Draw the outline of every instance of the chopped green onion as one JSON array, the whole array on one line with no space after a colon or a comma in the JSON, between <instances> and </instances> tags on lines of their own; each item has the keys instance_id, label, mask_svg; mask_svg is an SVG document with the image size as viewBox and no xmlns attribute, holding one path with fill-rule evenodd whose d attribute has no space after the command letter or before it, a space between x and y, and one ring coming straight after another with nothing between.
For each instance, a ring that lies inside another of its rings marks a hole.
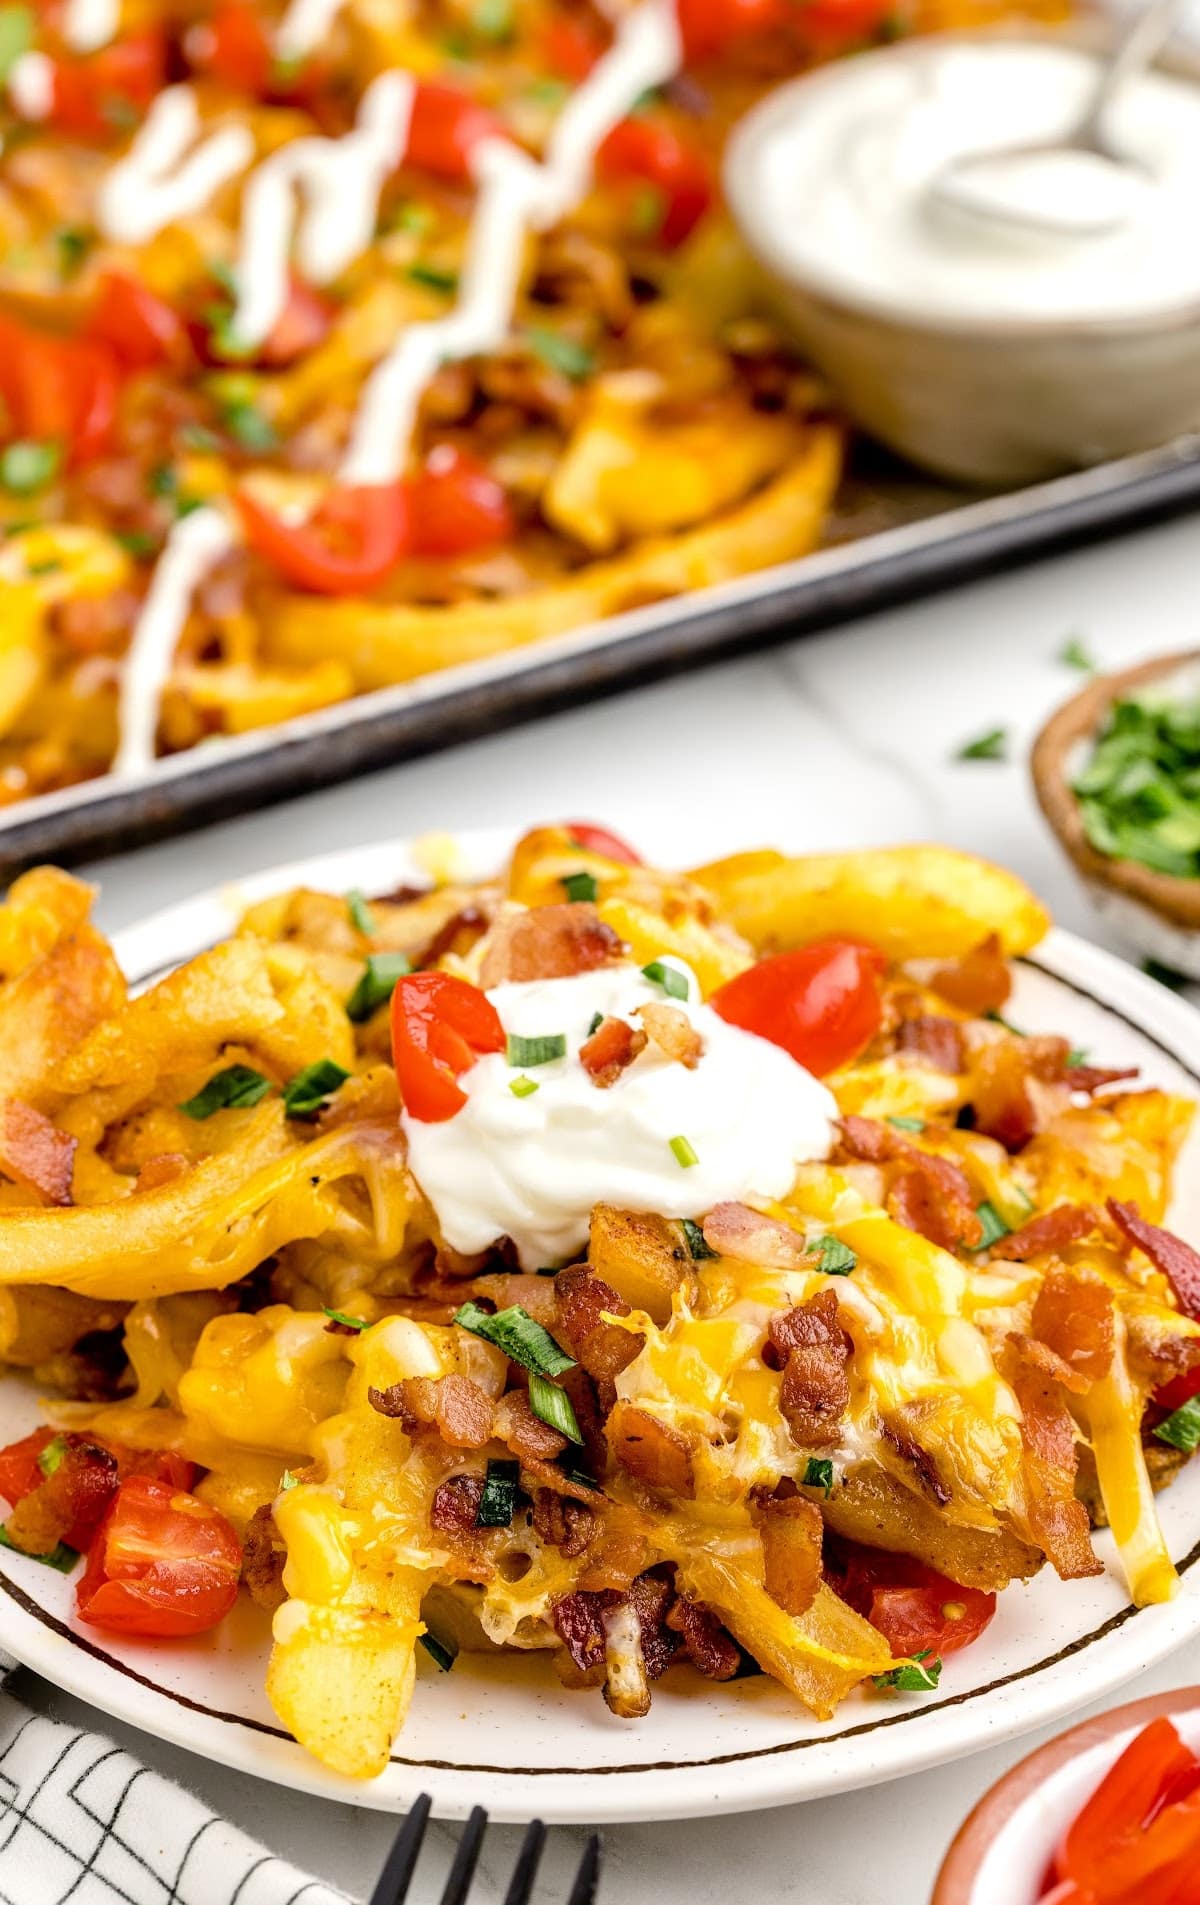
<instances>
[{"instance_id":1,"label":"chopped green onion","mask_svg":"<svg viewBox=\"0 0 1200 1905\"><path fill-rule=\"evenodd\" d=\"M589 1038L595 1034L604 1021L604 1014L597 1011L593 1015L588 1028L588 1034Z\"/></svg>"},{"instance_id":2,"label":"chopped green onion","mask_svg":"<svg viewBox=\"0 0 1200 1905\"><path fill-rule=\"evenodd\" d=\"M1023 1029L1018 1027L996 1010L988 1010L984 1015L986 1019L1001 1026L1007 1032L1011 1035L1020 1038L1028 1036Z\"/></svg>"},{"instance_id":3,"label":"chopped green onion","mask_svg":"<svg viewBox=\"0 0 1200 1905\"><path fill-rule=\"evenodd\" d=\"M531 1372L529 1379L529 1404L534 1415L574 1443L582 1445L583 1439L571 1400L563 1390L547 1378Z\"/></svg>"},{"instance_id":4,"label":"chopped green onion","mask_svg":"<svg viewBox=\"0 0 1200 1905\"><path fill-rule=\"evenodd\" d=\"M37 1459L38 1467L44 1476L48 1477L54 1474L66 1454L67 1446L65 1436L60 1434L54 1437L41 1452Z\"/></svg>"},{"instance_id":5,"label":"chopped green onion","mask_svg":"<svg viewBox=\"0 0 1200 1905\"><path fill-rule=\"evenodd\" d=\"M519 1476L519 1464L515 1461L489 1459L483 1491L476 1514L475 1525L479 1528L510 1527L513 1520Z\"/></svg>"},{"instance_id":6,"label":"chopped green onion","mask_svg":"<svg viewBox=\"0 0 1200 1905\"><path fill-rule=\"evenodd\" d=\"M356 1332L362 1332L372 1327L366 1320L352 1316L342 1311L331 1308L323 1308L322 1313L332 1322Z\"/></svg>"},{"instance_id":7,"label":"chopped green onion","mask_svg":"<svg viewBox=\"0 0 1200 1905\"><path fill-rule=\"evenodd\" d=\"M32 9L26 6L13 5L0 8L0 85L4 82L18 59L33 46L35 35L35 17Z\"/></svg>"},{"instance_id":8,"label":"chopped green onion","mask_svg":"<svg viewBox=\"0 0 1200 1905\"><path fill-rule=\"evenodd\" d=\"M372 937L376 929L375 923L366 898L361 889L355 888L349 891L346 896L347 909L350 920L356 931L365 937Z\"/></svg>"},{"instance_id":9,"label":"chopped green onion","mask_svg":"<svg viewBox=\"0 0 1200 1905\"><path fill-rule=\"evenodd\" d=\"M997 727L964 744L956 751L955 758L961 761L1003 761L1007 760L1008 730L1002 727Z\"/></svg>"},{"instance_id":10,"label":"chopped green onion","mask_svg":"<svg viewBox=\"0 0 1200 1905\"><path fill-rule=\"evenodd\" d=\"M667 996L680 1000L688 1000L690 988L687 976L660 960L656 960L641 969L643 976L653 984L659 986Z\"/></svg>"},{"instance_id":11,"label":"chopped green onion","mask_svg":"<svg viewBox=\"0 0 1200 1905\"><path fill-rule=\"evenodd\" d=\"M60 572L64 566L59 558L48 558L41 561L28 563L26 567L27 574L31 576L38 576Z\"/></svg>"},{"instance_id":12,"label":"chopped green onion","mask_svg":"<svg viewBox=\"0 0 1200 1905\"><path fill-rule=\"evenodd\" d=\"M669 1146L678 1164L683 1168L691 1168L699 1163L698 1155L688 1139L683 1136L674 1136L669 1141Z\"/></svg>"},{"instance_id":13,"label":"chopped green onion","mask_svg":"<svg viewBox=\"0 0 1200 1905\"><path fill-rule=\"evenodd\" d=\"M279 1492L287 1492L299 1485L299 1478L291 1469L284 1471L280 1481Z\"/></svg>"},{"instance_id":14,"label":"chopped green onion","mask_svg":"<svg viewBox=\"0 0 1200 1905\"><path fill-rule=\"evenodd\" d=\"M506 1040L506 1060L510 1067L536 1067L565 1057L567 1046L565 1034L544 1035L537 1037L524 1037L510 1033Z\"/></svg>"},{"instance_id":15,"label":"chopped green onion","mask_svg":"<svg viewBox=\"0 0 1200 1905\"><path fill-rule=\"evenodd\" d=\"M662 229L668 202L661 190L652 184L645 184L637 190L630 205L629 214L629 229L634 238L653 239L658 237Z\"/></svg>"},{"instance_id":16,"label":"chopped green onion","mask_svg":"<svg viewBox=\"0 0 1200 1905\"><path fill-rule=\"evenodd\" d=\"M927 1692L937 1689L943 1664L940 1658L932 1657L929 1649L913 1656L913 1661L898 1667L887 1673L872 1677L874 1686L880 1689L892 1689L911 1692Z\"/></svg>"},{"instance_id":17,"label":"chopped green onion","mask_svg":"<svg viewBox=\"0 0 1200 1905\"><path fill-rule=\"evenodd\" d=\"M850 1274L857 1265L857 1255L853 1249L835 1237L827 1234L819 1239L816 1245L819 1255L819 1270L828 1275L842 1276Z\"/></svg>"},{"instance_id":18,"label":"chopped green onion","mask_svg":"<svg viewBox=\"0 0 1200 1905\"><path fill-rule=\"evenodd\" d=\"M523 1099L532 1095L538 1091L539 1087L538 1082L522 1075L510 1082L509 1086L510 1094L519 1099Z\"/></svg>"},{"instance_id":19,"label":"chopped green onion","mask_svg":"<svg viewBox=\"0 0 1200 1905\"><path fill-rule=\"evenodd\" d=\"M1132 860L1172 877L1200 877L1200 696L1171 700L1163 690L1150 687L1138 697L1113 702L1088 757L1071 782L1085 834L1094 850L1106 856Z\"/></svg>"},{"instance_id":20,"label":"chopped green onion","mask_svg":"<svg viewBox=\"0 0 1200 1905\"><path fill-rule=\"evenodd\" d=\"M351 1074L330 1058L311 1062L289 1082L284 1093L285 1114L292 1119L311 1121L316 1117L328 1099Z\"/></svg>"},{"instance_id":21,"label":"chopped green onion","mask_svg":"<svg viewBox=\"0 0 1200 1905\"><path fill-rule=\"evenodd\" d=\"M58 443L24 440L11 443L0 454L0 485L12 495L30 495L43 489L52 481L60 466L61 452Z\"/></svg>"},{"instance_id":22,"label":"chopped green onion","mask_svg":"<svg viewBox=\"0 0 1200 1905\"><path fill-rule=\"evenodd\" d=\"M185 447L199 453L211 455L217 453L221 447L220 439L217 434L205 426L194 422L190 422L182 426L179 434L181 441Z\"/></svg>"},{"instance_id":23,"label":"chopped green onion","mask_svg":"<svg viewBox=\"0 0 1200 1905\"><path fill-rule=\"evenodd\" d=\"M1079 1047L1074 1047L1067 1053L1066 1066L1068 1070L1085 1066L1089 1055L1089 1048Z\"/></svg>"},{"instance_id":24,"label":"chopped green onion","mask_svg":"<svg viewBox=\"0 0 1200 1905\"><path fill-rule=\"evenodd\" d=\"M705 1238L702 1227L691 1219L680 1219L680 1224L690 1256L693 1261L718 1260L719 1253L712 1249Z\"/></svg>"},{"instance_id":25,"label":"chopped green onion","mask_svg":"<svg viewBox=\"0 0 1200 1905\"><path fill-rule=\"evenodd\" d=\"M419 1636L419 1643L442 1672L449 1672L454 1666L459 1650L457 1641L451 1636L439 1636L428 1630Z\"/></svg>"},{"instance_id":26,"label":"chopped green onion","mask_svg":"<svg viewBox=\"0 0 1200 1905\"><path fill-rule=\"evenodd\" d=\"M560 105L566 97L570 89L566 82L553 78L548 77L531 80L523 90L523 96L532 102L551 106Z\"/></svg>"},{"instance_id":27,"label":"chopped green onion","mask_svg":"<svg viewBox=\"0 0 1200 1905\"><path fill-rule=\"evenodd\" d=\"M214 1074L196 1095L178 1107L192 1119L205 1120L224 1108L246 1108L256 1105L273 1090L272 1081L246 1065L235 1064Z\"/></svg>"},{"instance_id":28,"label":"chopped green onion","mask_svg":"<svg viewBox=\"0 0 1200 1905\"><path fill-rule=\"evenodd\" d=\"M802 1482L806 1486L822 1489L827 1499L832 1495L834 1480L834 1465L830 1458L808 1458Z\"/></svg>"},{"instance_id":29,"label":"chopped green onion","mask_svg":"<svg viewBox=\"0 0 1200 1905\"><path fill-rule=\"evenodd\" d=\"M524 328L523 337L530 349L550 368L559 372L574 381L582 381L591 376L596 367L596 359L593 352L575 339L546 326L531 325Z\"/></svg>"},{"instance_id":30,"label":"chopped green onion","mask_svg":"<svg viewBox=\"0 0 1200 1905\"><path fill-rule=\"evenodd\" d=\"M161 498L174 498L178 490L178 474L173 465L162 464L154 467L147 475L147 487L150 493Z\"/></svg>"},{"instance_id":31,"label":"chopped green onion","mask_svg":"<svg viewBox=\"0 0 1200 1905\"><path fill-rule=\"evenodd\" d=\"M897 1115L888 1117L886 1121L898 1130L915 1133L923 1132L926 1127L926 1121L918 1117Z\"/></svg>"},{"instance_id":32,"label":"chopped green onion","mask_svg":"<svg viewBox=\"0 0 1200 1905\"><path fill-rule=\"evenodd\" d=\"M567 1354L543 1326L536 1322L523 1306L514 1305L494 1315L488 1313L472 1301L462 1306L453 1319L454 1323L500 1348L510 1359L534 1374L547 1377L563 1373L574 1366L574 1359Z\"/></svg>"},{"instance_id":33,"label":"chopped green onion","mask_svg":"<svg viewBox=\"0 0 1200 1905\"><path fill-rule=\"evenodd\" d=\"M1195 1452L1200 1445L1200 1395L1188 1400L1154 1428L1153 1433L1157 1439L1189 1455Z\"/></svg>"},{"instance_id":34,"label":"chopped green onion","mask_svg":"<svg viewBox=\"0 0 1200 1905\"><path fill-rule=\"evenodd\" d=\"M252 453L267 454L279 447L278 434L269 419L250 402L239 402L229 406L223 413L223 423L227 431L241 447Z\"/></svg>"},{"instance_id":35,"label":"chopped green onion","mask_svg":"<svg viewBox=\"0 0 1200 1905\"><path fill-rule=\"evenodd\" d=\"M389 1001L398 981L411 971L411 963L404 954L397 952L382 952L368 956L362 973L346 1003L347 1014L354 1023L362 1023L369 1019L377 1009Z\"/></svg>"},{"instance_id":36,"label":"chopped green onion","mask_svg":"<svg viewBox=\"0 0 1200 1905\"><path fill-rule=\"evenodd\" d=\"M1172 991L1180 991L1190 982L1188 976L1152 958L1147 958L1142 963L1141 971Z\"/></svg>"},{"instance_id":37,"label":"chopped green onion","mask_svg":"<svg viewBox=\"0 0 1200 1905\"><path fill-rule=\"evenodd\" d=\"M71 1573L80 1558L79 1552L61 1541L49 1552L34 1554L28 1554L13 1542L4 1527L0 1525L0 1546L64 1574Z\"/></svg>"},{"instance_id":38,"label":"chopped green onion","mask_svg":"<svg viewBox=\"0 0 1200 1905\"><path fill-rule=\"evenodd\" d=\"M1084 674L1093 674L1096 670L1096 664L1079 638L1072 635L1064 644L1058 653L1057 660L1064 666Z\"/></svg>"},{"instance_id":39,"label":"chopped green onion","mask_svg":"<svg viewBox=\"0 0 1200 1905\"><path fill-rule=\"evenodd\" d=\"M580 871L563 877L561 882L568 900L572 902L591 902L597 898L598 884L594 876L586 871Z\"/></svg>"},{"instance_id":40,"label":"chopped green onion","mask_svg":"<svg viewBox=\"0 0 1200 1905\"><path fill-rule=\"evenodd\" d=\"M95 241L94 237L90 232L76 227L63 226L54 233L58 254L60 274L65 280L75 276L81 268Z\"/></svg>"},{"instance_id":41,"label":"chopped green onion","mask_svg":"<svg viewBox=\"0 0 1200 1905\"><path fill-rule=\"evenodd\" d=\"M127 552L137 560L147 559L155 554L158 547L158 540L148 532L137 530L118 530L113 532L116 539Z\"/></svg>"},{"instance_id":42,"label":"chopped green onion","mask_svg":"<svg viewBox=\"0 0 1200 1905\"><path fill-rule=\"evenodd\" d=\"M397 207L391 218L391 228L398 231L403 231L419 236L427 234L437 221L432 206L409 199Z\"/></svg>"},{"instance_id":43,"label":"chopped green onion","mask_svg":"<svg viewBox=\"0 0 1200 1905\"><path fill-rule=\"evenodd\" d=\"M599 1493L600 1485L591 1474L574 1465L565 1451L558 1465L567 1480L588 1490Z\"/></svg>"},{"instance_id":44,"label":"chopped green onion","mask_svg":"<svg viewBox=\"0 0 1200 1905\"><path fill-rule=\"evenodd\" d=\"M407 277L413 282L446 295L453 293L458 287L458 274L452 270L436 266L428 262L416 261L407 267Z\"/></svg>"},{"instance_id":45,"label":"chopped green onion","mask_svg":"<svg viewBox=\"0 0 1200 1905\"><path fill-rule=\"evenodd\" d=\"M988 1248L1003 1238L1011 1234L1012 1227L1006 1223L990 1200L984 1200L976 1208L976 1213L982 1223L983 1231L980 1240L973 1248L980 1250Z\"/></svg>"}]
</instances>

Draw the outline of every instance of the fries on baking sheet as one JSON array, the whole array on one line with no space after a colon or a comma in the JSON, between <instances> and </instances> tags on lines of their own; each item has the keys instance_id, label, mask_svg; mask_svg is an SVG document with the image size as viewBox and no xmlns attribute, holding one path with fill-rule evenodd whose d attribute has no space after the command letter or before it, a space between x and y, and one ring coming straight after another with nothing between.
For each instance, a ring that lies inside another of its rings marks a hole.
<instances>
[{"instance_id":1,"label":"fries on baking sheet","mask_svg":"<svg viewBox=\"0 0 1200 1905\"><path fill-rule=\"evenodd\" d=\"M1049 922L1020 881L963 853L931 847L801 858L747 853L682 874L651 867L607 830L573 823L529 832L494 879L371 896L296 889L254 904L229 938L133 996L89 916L90 890L53 868L25 874L0 908L0 1354L43 1387L47 1419L0 1455L6 1546L74 1573L83 1630L181 1639L215 1626L245 1592L272 1618L268 1696L295 1737L333 1769L364 1779L381 1771L414 1693L418 1649L448 1670L462 1647L546 1652L567 1686L600 1691L615 1716L637 1718L668 1669L722 1681L764 1670L822 1720L858 1689L935 1687L943 1656L980 1638L1005 1587L1050 1565L1067 1581L1099 1571L1090 1530L1110 1524L1133 1601L1167 1600L1178 1586L1152 1499L1200 1442L1200 1257L1161 1225L1193 1105L1006 1019L1012 957L1035 946Z\"/></svg>"}]
</instances>

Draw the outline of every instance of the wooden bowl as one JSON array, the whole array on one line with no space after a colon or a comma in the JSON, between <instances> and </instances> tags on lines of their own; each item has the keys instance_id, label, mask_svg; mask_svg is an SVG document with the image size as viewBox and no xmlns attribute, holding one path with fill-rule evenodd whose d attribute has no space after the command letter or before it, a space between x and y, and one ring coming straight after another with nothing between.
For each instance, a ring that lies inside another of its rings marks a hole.
<instances>
[{"instance_id":1,"label":"wooden bowl","mask_svg":"<svg viewBox=\"0 0 1200 1905\"><path fill-rule=\"evenodd\" d=\"M1148 685L1179 676L1182 691L1200 696L1200 649L1157 657L1125 671L1096 678L1058 709L1041 730L1032 750L1031 769L1036 796L1046 817L1101 914L1133 951L1200 981L1200 880L1163 874L1136 861L1102 855L1089 843L1071 782L1088 747L1103 724L1113 703Z\"/></svg>"}]
</instances>

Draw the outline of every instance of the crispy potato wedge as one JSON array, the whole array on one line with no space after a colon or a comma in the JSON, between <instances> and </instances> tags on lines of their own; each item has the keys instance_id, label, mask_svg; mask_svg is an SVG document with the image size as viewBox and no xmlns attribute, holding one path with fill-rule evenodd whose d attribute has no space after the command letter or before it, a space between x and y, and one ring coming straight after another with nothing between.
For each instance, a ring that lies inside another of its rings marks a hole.
<instances>
[{"instance_id":1,"label":"crispy potato wedge","mask_svg":"<svg viewBox=\"0 0 1200 1905\"><path fill-rule=\"evenodd\" d=\"M673 1295L693 1277L692 1262L679 1225L654 1214L621 1211L606 1205L596 1205L591 1216L588 1255L589 1266L635 1310L644 1310L659 1327L665 1326L670 1320Z\"/></svg>"},{"instance_id":2,"label":"crispy potato wedge","mask_svg":"<svg viewBox=\"0 0 1200 1905\"><path fill-rule=\"evenodd\" d=\"M963 1586L989 1591L1000 1590L1012 1581L1031 1577L1043 1565L1043 1554L1004 1528L988 1531L955 1524L875 1464L863 1463L850 1470L822 1506L824 1521L834 1533L869 1546L915 1556Z\"/></svg>"}]
</instances>

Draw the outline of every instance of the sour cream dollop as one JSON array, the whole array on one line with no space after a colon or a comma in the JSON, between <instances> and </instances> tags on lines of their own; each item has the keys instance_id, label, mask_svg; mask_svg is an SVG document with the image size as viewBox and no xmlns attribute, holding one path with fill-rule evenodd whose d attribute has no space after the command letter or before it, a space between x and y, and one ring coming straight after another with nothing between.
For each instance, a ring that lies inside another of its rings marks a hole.
<instances>
[{"instance_id":1,"label":"sour cream dollop","mask_svg":"<svg viewBox=\"0 0 1200 1905\"><path fill-rule=\"evenodd\" d=\"M673 1218L700 1216L721 1201L781 1197L791 1188L798 1163L828 1156L838 1105L829 1090L780 1048L721 1019L702 1002L696 979L679 961L663 960L688 980L688 1000L669 998L635 966L622 965L568 978L500 985L488 993L507 1034L528 1038L565 1034L566 1056L535 1067L512 1066L503 1054L484 1056L459 1080L468 1100L455 1118L426 1124L402 1113L411 1169L437 1215L446 1243L467 1255L482 1251L504 1235L511 1237L527 1270L557 1264L576 1254L587 1240L590 1214L597 1202ZM601 1090L589 1077L578 1056L596 1014L619 1017L637 1026L636 1010L649 1003L670 1004L686 1014L704 1042L694 1070L666 1058L652 1042L610 1087ZM685 1167L670 1146L673 1138L686 1141L697 1161ZM524 1076L537 1083L537 1091L518 1097L509 1087Z\"/></svg>"}]
</instances>

